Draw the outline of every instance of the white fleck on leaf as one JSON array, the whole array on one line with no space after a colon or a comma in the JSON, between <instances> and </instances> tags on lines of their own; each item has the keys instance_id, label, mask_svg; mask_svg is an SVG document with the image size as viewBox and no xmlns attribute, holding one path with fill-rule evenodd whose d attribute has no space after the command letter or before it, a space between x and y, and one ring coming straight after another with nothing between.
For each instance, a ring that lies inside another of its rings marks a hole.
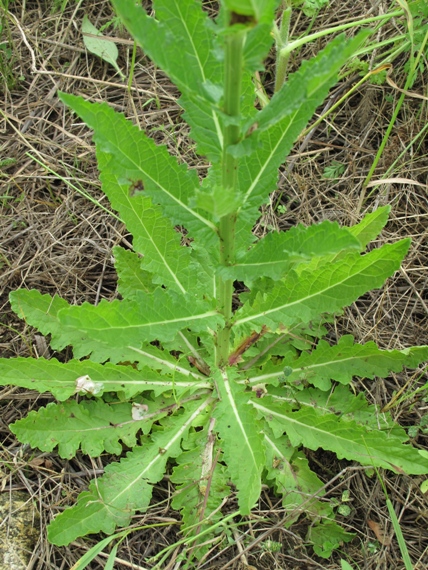
<instances>
[{"instance_id":1,"label":"white fleck on leaf","mask_svg":"<svg viewBox=\"0 0 428 570\"><path fill-rule=\"evenodd\" d=\"M87 394L91 394L96 395L104 389L104 386L102 382L96 382L91 379L87 374L76 379L76 392L83 392Z\"/></svg>"},{"instance_id":2,"label":"white fleck on leaf","mask_svg":"<svg viewBox=\"0 0 428 570\"><path fill-rule=\"evenodd\" d=\"M149 410L148 406L144 404L133 403L132 406L132 419L136 421L144 419L146 415Z\"/></svg>"}]
</instances>

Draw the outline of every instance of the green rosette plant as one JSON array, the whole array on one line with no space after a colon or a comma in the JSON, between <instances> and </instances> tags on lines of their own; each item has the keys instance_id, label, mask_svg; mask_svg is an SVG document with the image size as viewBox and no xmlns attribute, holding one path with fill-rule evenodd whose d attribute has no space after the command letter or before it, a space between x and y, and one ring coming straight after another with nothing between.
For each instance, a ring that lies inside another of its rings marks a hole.
<instances>
[{"instance_id":1,"label":"green rosette plant","mask_svg":"<svg viewBox=\"0 0 428 570\"><path fill-rule=\"evenodd\" d=\"M304 512L311 521L308 537L318 554L326 557L343 541L353 537L334 521L334 508L324 496L324 485L310 467L304 450L325 449L346 460L407 474L428 474L428 453L411 446L405 431L349 387L354 376L372 379L418 365L428 357L428 346L385 351L372 342L360 344L347 334L334 344L324 339L333 316L394 274L409 249L409 239L366 250L387 222L389 207L378 208L349 229L329 221L256 237L252 231L271 192L275 191L279 169L295 141L337 81L338 72L368 36L364 31L350 40L340 35L287 79L263 109L258 111L254 79L273 44L272 29L276 0L223 0L218 18L213 22L197 0L154 0L152 17L132 0L112 0L118 15L151 60L167 74L181 92L180 103L198 154L209 160L210 168L204 179L106 104L63 93L58 96L93 130L102 189L132 235L132 249L113 248L120 299L76 306L33 290L17 290L9 296L15 313L46 336L55 351L72 346L73 360L21 358L0 359L0 383L49 392L58 400L10 425L19 440L48 453L56 447L61 458L70 459L79 451L94 457L106 452L120 456L79 496L76 503L57 516L49 525L49 540L61 546L89 533L112 533L150 505L153 487L168 472L177 490L171 505L182 513L182 534L193 539L194 555L202 556L220 529L225 505L236 498L240 516L250 515L265 483L281 496L291 524Z\"/></svg>"}]
</instances>

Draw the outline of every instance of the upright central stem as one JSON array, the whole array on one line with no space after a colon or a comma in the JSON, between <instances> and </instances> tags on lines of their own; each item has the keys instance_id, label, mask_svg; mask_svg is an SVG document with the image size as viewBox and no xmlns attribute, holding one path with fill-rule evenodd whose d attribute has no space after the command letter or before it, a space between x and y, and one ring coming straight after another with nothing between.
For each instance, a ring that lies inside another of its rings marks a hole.
<instances>
[{"instance_id":1,"label":"upright central stem","mask_svg":"<svg viewBox=\"0 0 428 570\"><path fill-rule=\"evenodd\" d=\"M222 185L232 198L238 190L237 183L237 160L228 151L230 146L239 142L240 138L240 129L239 125L243 59L243 48L245 37L245 31L235 31L225 37L225 64L224 103L223 111L230 119L224 129L222 164ZM221 366L226 365L230 348L230 334L232 310L233 280L227 280L217 277L217 309L224 315L225 325L217 330L216 354L216 365ZM235 232L237 213L236 211L221 218L219 224L220 252L220 264L226 266L234 263L235 251Z\"/></svg>"}]
</instances>

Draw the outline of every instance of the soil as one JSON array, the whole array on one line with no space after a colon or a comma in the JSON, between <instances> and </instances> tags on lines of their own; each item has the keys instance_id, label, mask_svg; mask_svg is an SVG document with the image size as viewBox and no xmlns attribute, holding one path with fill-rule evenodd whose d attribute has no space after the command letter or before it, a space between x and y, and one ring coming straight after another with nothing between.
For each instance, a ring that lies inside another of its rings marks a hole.
<instances>
[{"instance_id":1,"label":"soil","mask_svg":"<svg viewBox=\"0 0 428 570\"><path fill-rule=\"evenodd\" d=\"M138 48L132 84L129 90L114 68L85 49L80 26L85 13L98 29L115 18L110 5L106 0L64 1L54 12L50 1L17 0L2 10L1 62L3 103L0 115L0 238L0 357L23 356L69 358L70 352L53 353L45 339L11 311L8 292L22 287L60 296L73 304L116 297L116 278L111 253L113 245L129 243L130 237L122 223L116 218L100 188L91 131L58 101L58 90L83 96L92 101L105 101L139 125L181 159L202 173L208 164L194 154L177 100L180 93ZM363 192L363 183L385 134L406 80L407 50L393 59L392 82L377 84L365 81L306 137L301 136L280 171L278 188L262 211L255 231L261 236L272 228L287 229L299 222L309 224L330 218L348 226L379 205L391 204L390 220L374 246L411 236L413 246L402 267L383 287L364 296L338 318L330 336L352 334L359 342L376 341L381 348L400 348L427 343L428 305L427 195L428 149L423 130L427 122L426 74L421 72L405 98L369 187ZM334 455L319 451L308 453L312 465L326 486L328 499L349 496L350 513L339 518L346 529L357 535L328 561L316 556L305 540L308 522L303 518L287 529L287 518L279 499L265 489L254 515L197 568L341 569L341 557L355 568L370 570L400 570L405 567L380 481L352 463L338 461ZM39 537L27 568L46 570L68 569L103 537L83 538L62 549L51 546L46 537L46 524L85 489L90 479L102 473L108 457L93 459L80 455L69 461L20 445L8 428L11 423L52 400L51 396L7 386L0 391L0 491L27 491L40 512ZM119 545L114 565L117 570L151 568L146 558L179 540L178 515L170 506L172 488L167 479L156 487L152 507L131 521L136 530ZM414 569L428 568L428 503L420 488L423 478L380 472L381 480L396 513ZM417 426L427 418L428 398L426 369L394 374L384 380L356 379L355 385L381 408L391 403L392 416L404 427ZM392 7L386 0L332 0L312 23L311 32L351 20L381 14ZM110 25L103 33L113 38L119 49L119 67L128 78L131 67L133 43L124 28ZM321 39L293 53L290 64L292 70L326 44ZM338 101L361 77L351 71L331 94L330 103ZM405 29L398 18L380 29L376 38L380 42ZM292 22L293 38L311 25L311 20L297 10ZM421 427L411 442L418 448L428 450L428 436ZM272 60L261 75L268 92L272 89ZM107 554L101 552L88 568L105 568ZM178 549L164 570L179 567ZM340 166L337 177L326 178L327 169ZM280 551L269 550L269 540L282 543ZM215 2L204 2L206 9L216 11ZM165 522L154 530L140 527Z\"/></svg>"}]
</instances>

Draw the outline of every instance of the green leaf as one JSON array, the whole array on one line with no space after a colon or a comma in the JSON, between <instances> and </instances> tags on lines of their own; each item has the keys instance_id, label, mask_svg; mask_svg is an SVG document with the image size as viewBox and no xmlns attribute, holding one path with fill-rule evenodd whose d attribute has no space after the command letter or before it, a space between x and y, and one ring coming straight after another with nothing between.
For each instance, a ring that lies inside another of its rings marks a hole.
<instances>
[{"instance_id":1,"label":"green leaf","mask_svg":"<svg viewBox=\"0 0 428 570\"><path fill-rule=\"evenodd\" d=\"M248 98L248 104L252 100L253 109L247 107L241 103L241 114L246 118L253 116L255 93L254 83L253 79L255 71L264 70L263 63L268 55L273 43L273 37L270 32L272 28L273 15L272 2L264 2L268 19L264 19L266 23L260 23L248 31L245 42L243 55L244 63L244 73L246 70L247 78L243 79L244 100ZM246 95L245 91L251 87L251 94Z\"/></svg>"},{"instance_id":2,"label":"green leaf","mask_svg":"<svg viewBox=\"0 0 428 570\"><path fill-rule=\"evenodd\" d=\"M209 20L206 13L201 9L201 3L194 0L181 0L177 2L158 0L153 3L157 19L149 17L145 11L131 0L112 0L115 10L128 30L150 58L154 62L163 70L180 89L182 96L179 102L186 112L185 119L191 127L191 135L197 143L200 154L206 154L211 161L218 161L222 153L223 138L216 103L222 93L221 79L222 75L222 65L215 56L214 43L214 25Z\"/></svg>"},{"instance_id":3,"label":"green leaf","mask_svg":"<svg viewBox=\"0 0 428 570\"><path fill-rule=\"evenodd\" d=\"M51 334L51 339L50 346L56 350L61 350L69 345L86 343L83 335L77 331L70 330L66 330L63 324L59 321L58 314L61 309L65 309L69 307L68 303L56 295L53 297L47 294L43 295L36 290L29 290L21 289L10 293L10 301L12 309L16 314L28 324L36 328L45 336Z\"/></svg>"},{"instance_id":4,"label":"green leaf","mask_svg":"<svg viewBox=\"0 0 428 570\"><path fill-rule=\"evenodd\" d=\"M92 359L100 362L120 358L123 354L122 349L131 346L138 348L140 343L156 340L171 341L179 330L189 328L194 331L205 331L208 327L214 329L223 320L218 312L212 308L211 303L196 300L193 296L184 296L161 289L157 289L151 294L146 294L141 291L136 291L134 299L108 302L103 300L96 306L86 303L80 306L71 306L61 311L59 315L60 322L65 326L66 330L79 331L86 337L85 344L79 347L79 357L92 353Z\"/></svg>"},{"instance_id":5,"label":"green leaf","mask_svg":"<svg viewBox=\"0 0 428 570\"><path fill-rule=\"evenodd\" d=\"M354 51L367 35L363 34L349 41L340 36L334 40L314 58L309 61L304 61L298 71L290 76L286 83L270 102L251 122L254 129L247 139L235 146L234 153L241 158L238 171L239 191L244 195L245 203L238 219L237 238L241 247L245 250L248 243L248 235L259 215L259 208L266 198L277 186L278 169L290 151L294 142L305 127L315 111L328 94L329 90L337 81L337 73Z\"/></svg>"},{"instance_id":6,"label":"green leaf","mask_svg":"<svg viewBox=\"0 0 428 570\"><path fill-rule=\"evenodd\" d=\"M40 408L37 412L32 411L24 418L11 425L11 431L16 434L20 441L46 452L50 452L57 446L60 457L67 459L74 457L79 447L86 454L92 457L97 457L105 451L119 456L122 452L122 443L131 448L135 447L137 443L136 433L141 430L145 433L149 432L154 421L165 415L165 410L162 415L159 411L167 405L165 401L152 402L147 400L145 405L147 409L144 414L148 418L136 421L133 417L133 406L129 403L115 403L110 405L98 400L69 401L61 404L49 403L46 408Z\"/></svg>"},{"instance_id":7,"label":"green leaf","mask_svg":"<svg viewBox=\"0 0 428 570\"><path fill-rule=\"evenodd\" d=\"M12 385L39 391L40 393L49 392L53 394L57 400L63 401L77 393L88 394L90 390L78 387L78 378L87 377L94 383L96 390L90 391L99 398L106 392L118 392L128 399L145 391L152 391L156 395L174 391L178 394L188 391L192 392L198 389L205 389L210 387L207 379L200 375L185 370L174 361L163 364L164 369L162 374L147 367L137 369L128 365L100 364L86 360L82 361L72 360L66 363L60 363L55 358L47 359L19 358L11 359L0 359L0 385ZM156 362L152 359L149 363L155 368L162 369L162 363L159 358ZM139 353L130 350L127 356L137 358Z\"/></svg>"},{"instance_id":8,"label":"green leaf","mask_svg":"<svg viewBox=\"0 0 428 570\"><path fill-rule=\"evenodd\" d=\"M261 473L265 463L265 455L263 447L262 424L257 421L255 413L248 401L250 394L245 392L245 387L236 383L233 370L222 370L216 376L216 384L220 399L212 415L217 419L216 427L221 439L221 446L233 482L238 490L238 502L241 514L248 514L259 497L261 490Z\"/></svg>"},{"instance_id":9,"label":"green leaf","mask_svg":"<svg viewBox=\"0 0 428 570\"><path fill-rule=\"evenodd\" d=\"M113 252L115 263L115 268L118 275L117 290L122 297L129 299L134 297L136 291L142 291L146 293L152 293L157 286L152 282L153 277L152 274L142 269L143 261L142 257L131 251L115 245Z\"/></svg>"},{"instance_id":10,"label":"green leaf","mask_svg":"<svg viewBox=\"0 0 428 570\"><path fill-rule=\"evenodd\" d=\"M390 210L390 206L385 206L365 216L360 223L348 228L349 233L355 237L360 242L360 251L363 252L369 243L378 236L388 219L388 215ZM314 256L305 263L302 263L294 268L299 273L305 270L314 271L333 262L337 262L346 254L346 250L335 254L331 254L318 257Z\"/></svg>"},{"instance_id":11,"label":"green leaf","mask_svg":"<svg viewBox=\"0 0 428 570\"><path fill-rule=\"evenodd\" d=\"M269 385L268 390L274 401L290 406L293 410L305 407L316 408L319 413L328 415L334 413L344 421L355 421L361 426L365 426L370 429L387 431L393 437L402 442L408 441L408 435L402 427L393 421L389 413L381 413L376 406L369 405L363 392L355 396L346 386L338 385L329 391L323 392L314 388L299 390L287 386L273 387Z\"/></svg>"},{"instance_id":12,"label":"green leaf","mask_svg":"<svg viewBox=\"0 0 428 570\"><path fill-rule=\"evenodd\" d=\"M428 359L428 346L423 346L408 348L401 350L380 350L374 342L369 342L363 345L354 343L354 338L350 335L345 335L339 341L337 345L331 347L325 340L320 340L316 349L311 352L303 352L297 360L284 363L293 370L287 377L287 382L291 384L302 379L312 384L321 390L330 390L332 380L346 384L350 383L354 375L366 378L387 377L390 372L400 372L403 367L415 368L422 362Z\"/></svg>"},{"instance_id":13,"label":"green leaf","mask_svg":"<svg viewBox=\"0 0 428 570\"><path fill-rule=\"evenodd\" d=\"M144 270L153 274L153 282L163 285L185 294L193 286L189 278L189 268L193 263L191 259L191 249L182 247L180 234L175 230L170 222L162 214L159 207L154 205L149 197L141 195L128 197L127 185L120 185L115 177L103 172L100 176L103 183L103 188L111 201L112 206L122 213L123 217L126 221L128 230L134 235L133 244L134 250L144 256L142 266ZM98 161L101 169L103 164L103 159L98 152ZM194 271L197 276L200 270L196 263ZM108 161L108 155L104 155L104 160ZM112 196L112 192L116 192L116 196Z\"/></svg>"},{"instance_id":14,"label":"green leaf","mask_svg":"<svg viewBox=\"0 0 428 570\"><path fill-rule=\"evenodd\" d=\"M308 108L304 110L298 107L302 104L307 107L314 105L317 99L316 106L322 102L326 93L326 86L335 81L337 74L346 61L353 55L370 33L366 31L351 39L346 39L343 33L333 40L311 60L303 61L298 71L290 75L288 80L272 98L269 104L260 111L256 118L256 129L251 133L250 138L257 138L259 134L274 127L285 119L287 119L282 128L291 126L291 121L299 123L301 119L299 115L308 113ZM281 133L278 138L277 145L286 134L286 133ZM323 95L320 101L321 92Z\"/></svg>"},{"instance_id":15,"label":"green leaf","mask_svg":"<svg viewBox=\"0 0 428 570\"><path fill-rule=\"evenodd\" d=\"M254 17L257 21L267 17L271 23L273 15L273 9L277 4L276 0L224 0L224 5L228 10L237 14L238 15Z\"/></svg>"},{"instance_id":16,"label":"green leaf","mask_svg":"<svg viewBox=\"0 0 428 570\"><path fill-rule=\"evenodd\" d=\"M329 0L304 0L302 8L303 13L308 17L312 17L316 16L320 9L329 4Z\"/></svg>"},{"instance_id":17,"label":"green leaf","mask_svg":"<svg viewBox=\"0 0 428 570\"><path fill-rule=\"evenodd\" d=\"M47 294L43 295L36 290L29 290L21 289L10 293L10 301L12 309L18 316L32 326L37 327L40 332L45 335L51 334L56 335L61 334L61 328L57 316L60 310L69 306L67 302L56 295L53 297ZM62 349L66 344L61 347Z\"/></svg>"},{"instance_id":18,"label":"green leaf","mask_svg":"<svg viewBox=\"0 0 428 570\"><path fill-rule=\"evenodd\" d=\"M177 459L177 464L174 468L170 479L176 486L178 493L174 495L171 506L175 509L180 511L183 519L184 527L182 531L185 536L197 536L201 531L206 531L216 523L222 520L224 516L220 508L224 499L230 494L230 489L227 483L228 478L226 466L221 463L222 455L215 441L215 435L212 430L213 421L206 418L204 430L191 432L183 443L184 452ZM205 533L197 543L201 542L205 543L198 547L195 555L199 560L208 550L211 544L206 542L220 532L222 527L217 527L211 532Z\"/></svg>"},{"instance_id":19,"label":"green leaf","mask_svg":"<svg viewBox=\"0 0 428 570\"><path fill-rule=\"evenodd\" d=\"M121 301L117 300L110 303L104 300L97 306L86 303L80 306L69 306L64 300L46 295L42 295L36 291L18 290L10 294L13 310L30 324L40 330L44 335L51 334L51 346L57 350L61 350L67 346L73 346L73 355L77 359L90 355L92 360L102 362L109 360L115 363L128 360L138 361L138 354L128 347L140 348L139 343L157 339L172 340L179 329L188 327L196 331L207 330L207 327L214 328L223 320L208 302L198 301L188 296L183 298L179 295L158 288L151 295L137 290L133 299Z\"/></svg>"},{"instance_id":20,"label":"green leaf","mask_svg":"<svg viewBox=\"0 0 428 570\"><path fill-rule=\"evenodd\" d=\"M341 570L353 570L353 568L346 560L342 559L340 560L341 564Z\"/></svg>"},{"instance_id":21,"label":"green leaf","mask_svg":"<svg viewBox=\"0 0 428 570\"><path fill-rule=\"evenodd\" d=\"M272 402L268 396L261 401L253 401L253 405L266 419L277 437L282 431L286 433L294 447L302 445L313 450L320 448L334 452L340 460L344 458L365 465L381 467L397 473L418 474L428 474L428 460L416 449L409 445L402 444L401 439L383 431L368 429L351 420L344 421L334 414L327 414L315 408L306 407L296 411L292 411L284 406Z\"/></svg>"},{"instance_id":22,"label":"green leaf","mask_svg":"<svg viewBox=\"0 0 428 570\"><path fill-rule=\"evenodd\" d=\"M221 81L222 67L212 51L214 39L214 31L206 13L201 8L201 2L193 0L182 0L175 2L164 0L155 0L152 5L156 13L156 19L149 17L145 11L130 0L112 0L115 10L132 35L151 59L173 80L182 92L197 93L203 97L207 97L206 84L207 79ZM160 44L163 49L159 49Z\"/></svg>"},{"instance_id":23,"label":"green leaf","mask_svg":"<svg viewBox=\"0 0 428 570\"><path fill-rule=\"evenodd\" d=\"M135 512L146 509L151 499L152 485L161 480L164 474L167 458L180 455L180 442L197 416L205 409L209 400L202 402L193 402L183 414L173 416L164 420L160 429L154 433L150 438L146 437L141 447L137 447L118 463L111 463L106 467L104 475L91 483L88 490L80 494L76 505L57 516L47 529L50 542L58 546L69 544L78 537L93 533L103 532L107 534L113 533L117 525L126 526Z\"/></svg>"},{"instance_id":24,"label":"green leaf","mask_svg":"<svg viewBox=\"0 0 428 570\"><path fill-rule=\"evenodd\" d=\"M324 171L323 169L322 177L326 179L330 179L335 180L340 178L341 176L345 171L345 165L339 162L340 161L333 160L330 165L325 166Z\"/></svg>"},{"instance_id":25,"label":"green leaf","mask_svg":"<svg viewBox=\"0 0 428 570\"><path fill-rule=\"evenodd\" d=\"M341 546L343 542L350 542L356 534L347 532L335 522L331 520L327 520L314 525L309 528L307 539L313 544L314 552L319 556L326 559L331 557L333 551Z\"/></svg>"},{"instance_id":26,"label":"green leaf","mask_svg":"<svg viewBox=\"0 0 428 570\"><path fill-rule=\"evenodd\" d=\"M241 204L241 200L239 196L231 196L229 189L226 189L216 184L209 192L196 191L196 197L193 203L203 210L210 213L214 220L218 222L220 218L236 211Z\"/></svg>"},{"instance_id":27,"label":"green leaf","mask_svg":"<svg viewBox=\"0 0 428 570\"><path fill-rule=\"evenodd\" d=\"M167 280L166 284L182 291L189 287L187 279L192 248L181 247L180 234L174 230L173 225L182 223L192 235L203 236L204 241L216 241L216 227L200 210L189 207L189 200L193 199L199 183L196 173L177 163L176 159L169 154L164 146L158 146L133 124L105 104L92 104L79 97L61 94L61 99L75 111L94 131L94 137L97 147L97 155L103 188L113 208L117 210L134 238L133 248L150 260L145 263L144 269ZM171 223L165 219L156 204L160 204Z\"/></svg>"},{"instance_id":28,"label":"green leaf","mask_svg":"<svg viewBox=\"0 0 428 570\"><path fill-rule=\"evenodd\" d=\"M90 22L87 15L85 15L82 22L82 27L83 39L85 46L90 52L99 57L114 67L121 77L122 79L126 79L124 75L121 71L117 64L118 52L116 45L114 42L104 38L103 34ZM99 37L90 37L94 35Z\"/></svg>"},{"instance_id":29,"label":"green leaf","mask_svg":"<svg viewBox=\"0 0 428 570\"><path fill-rule=\"evenodd\" d=\"M321 223L307 227L300 224L285 232L268 234L262 238L249 250L240 256L238 260L234 265L220 268L219 273L222 277L241 280L248 283L258 277L266 276L276 280L286 276L287 271L302 262L306 262L316 257L352 250L360 250L360 244L357 238L351 235L347 228L342 228L335 222L325 221Z\"/></svg>"},{"instance_id":30,"label":"green leaf","mask_svg":"<svg viewBox=\"0 0 428 570\"><path fill-rule=\"evenodd\" d=\"M264 443L266 454L266 477L270 483L275 485L276 491L283 496L282 505L287 509L289 518L288 524L298 519L303 511L313 517L328 516L332 514L332 509L328 503L320 501L320 497L324 496L325 492L323 483L309 467L308 460L302 452L296 452L286 436L275 437L267 427L264 430Z\"/></svg>"},{"instance_id":31,"label":"green leaf","mask_svg":"<svg viewBox=\"0 0 428 570\"><path fill-rule=\"evenodd\" d=\"M377 237L387 222L391 208L389 205L377 209L373 212L366 215L361 222L347 229L359 240L363 249L373 240Z\"/></svg>"},{"instance_id":32,"label":"green leaf","mask_svg":"<svg viewBox=\"0 0 428 570\"><path fill-rule=\"evenodd\" d=\"M196 150L200 156L204 156L215 165L219 164L221 154L223 147L223 127L222 118L219 109L211 103L186 93L183 93L178 102L184 110L183 114L183 118L190 127L190 136L196 142L197 146Z\"/></svg>"},{"instance_id":33,"label":"green leaf","mask_svg":"<svg viewBox=\"0 0 428 570\"><path fill-rule=\"evenodd\" d=\"M410 245L410 240L403 240L392 245L388 244L363 256L355 253L350 253L337 262L316 271L305 271L298 275L292 271L288 274L286 282L279 282L266 294L258 293L252 305L247 302L236 314L235 327L260 327L264 324L274 331L279 325L286 327L299 322L308 322L322 313L336 312L355 301L359 296L372 289L382 286L385 280L397 270Z\"/></svg>"},{"instance_id":34,"label":"green leaf","mask_svg":"<svg viewBox=\"0 0 428 570\"><path fill-rule=\"evenodd\" d=\"M371 241L376 238L388 220L388 215L391 207L387 206L379 209L372 213L365 216L359 224L347 228L348 232L358 240L360 245L360 251L363 252ZM300 274L303 271L314 271L331 263L339 261L346 254L346 250L333 254L329 254L322 256L313 256L310 260L295 267L296 272Z\"/></svg>"}]
</instances>

